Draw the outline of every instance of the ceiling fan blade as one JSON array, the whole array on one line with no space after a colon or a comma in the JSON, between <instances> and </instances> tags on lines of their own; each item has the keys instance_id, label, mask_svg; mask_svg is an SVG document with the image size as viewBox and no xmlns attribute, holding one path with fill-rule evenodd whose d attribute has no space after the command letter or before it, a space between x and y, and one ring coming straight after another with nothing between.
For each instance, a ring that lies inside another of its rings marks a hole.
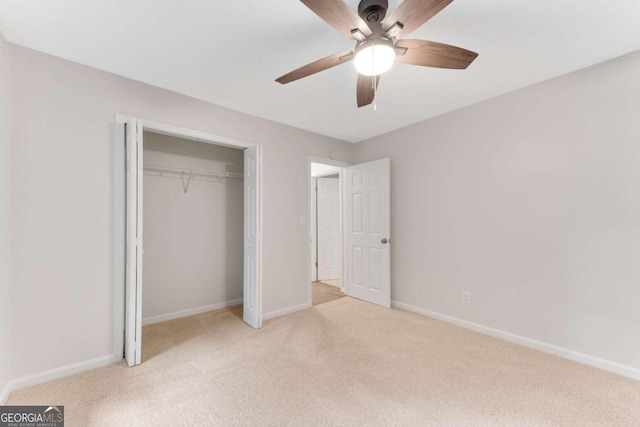
<instances>
[{"instance_id":1,"label":"ceiling fan blade","mask_svg":"<svg viewBox=\"0 0 640 427\"><path fill-rule=\"evenodd\" d=\"M371 35L371 31L367 25L354 11L349 8L343 0L300 0L304 4L323 20L340 32L349 38L353 38L352 31L357 29L366 36Z\"/></svg>"},{"instance_id":2,"label":"ceiling fan blade","mask_svg":"<svg viewBox=\"0 0 640 427\"><path fill-rule=\"evenodd\" d=\"M405 55L396 55L396 61L398 62L421 66L452 69L466 69L476 58L478 54L468 50L454 46L431 41L417 40L406 39L398 41L396 47L407 48Z\"/></svg>"},{"instance_id":3,"label":"ceiling fan blade","mask_svg":"<svg viewBox=\"0 0 640 427\"><path fill-rule=\"evenodd\" d=\"M378 86L380 75L374 77L372 76L365 76L358 73L357 84L357 106L362 107L371 104L373 101L375 96L374 85L374 78L375 80L375 89L376 91Z\"/></svg>"},{"instance_id":4,"label":"ceiling fan blade","mask_svg":"<svg viewBox=\"0 0 640 427\"><path fill-rule=\"evenodd\" d=\"M316 61L301 67L276 79L277 83L285 84L311 75L325 70L349 61L353 59L354 55L353 51L347 51L341 53L335 54Z\"/></svg>"},{"instance_id":5,"label":"ceiling fan blade","mask_svg":"<svg viewBox=\"0 0 640 427\"><path fill-rule=\"evenodd\" d=\"M454 0L404 0L389 16L384 19L382 25L385 32L396 23L400 23L403 27L397 34L397 36L407 35L415 30L438 13Z\"/></svg>"}]
</instances>

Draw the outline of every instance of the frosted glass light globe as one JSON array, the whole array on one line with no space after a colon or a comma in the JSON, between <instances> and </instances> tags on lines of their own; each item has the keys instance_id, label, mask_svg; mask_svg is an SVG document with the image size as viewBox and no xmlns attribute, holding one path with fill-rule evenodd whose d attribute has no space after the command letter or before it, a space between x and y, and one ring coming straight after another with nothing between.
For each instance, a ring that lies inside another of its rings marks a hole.
<instances>
[{"instance_id":1,"label":"frosted glass light globe","mask_svg":"<svg viewBox=\"0 0 640 427\"><path fill-rule=\"evenodd\" d=\"M382 74L391 68L395 60L395 52L393 48L390 44L382 43L384 44L371 44L359 50L356 54L354 61L355 67L358 72L359 73L366 76L374 76Z\"/></svg>"}]
</instances>

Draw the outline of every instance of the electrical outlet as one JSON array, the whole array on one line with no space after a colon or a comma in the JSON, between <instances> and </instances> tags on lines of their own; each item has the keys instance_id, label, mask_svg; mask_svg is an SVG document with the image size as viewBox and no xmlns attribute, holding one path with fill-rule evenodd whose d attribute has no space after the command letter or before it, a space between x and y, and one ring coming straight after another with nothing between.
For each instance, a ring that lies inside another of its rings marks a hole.
<instances>
[{"instance_id":1,"label":"electrical outlet","mask_svg":"<svg viewBox=\"0 0 640 427\"><path fill-rule=\"evenodd\" d=\"M462 294L462 302L465 304L471 304L471 292L465 291L463 291Z\"/></svg>"}]
</instances>

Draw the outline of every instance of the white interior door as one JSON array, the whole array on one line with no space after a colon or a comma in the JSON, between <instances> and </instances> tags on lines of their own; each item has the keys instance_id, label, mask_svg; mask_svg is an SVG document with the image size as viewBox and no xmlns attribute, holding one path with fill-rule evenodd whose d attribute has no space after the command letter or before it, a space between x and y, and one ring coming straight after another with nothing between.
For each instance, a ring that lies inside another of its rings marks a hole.
<instances>
[{"instance_id":1,"label":"white interior door","mask_svg":"<svg viewBox=\"0 0 640 427\"><path fill-rule=\"evenodd\" d=\"M262 327L262 318L261 269L261 237L262 233L261 222L261 194L260 179L262 162L261 157L261 146L256 146L245 149L244 154L245 163L244 168L244 214L245 218L244 227L244 289L243 320L251 326L257 329Z\"/></svg>"},{"instance_id":2,"label":"white interior door","mask_svg":"<svg viewBox=\"0 0 640 427\"><path fill-rule=\"evenodd\" d=\"M391 307L390 282L390 159L383 159L367 163L351 166L346 169L346 192L347 218L346 222L347 258L347 295L386 307Z\"/></svg>"},{"instance_id":3,"label":"white interior door","mask_svg":"<svg viewBox=\"0 0 640 427\"><path fill-rule=\"evenodd\" d=\"M340 223L340 191L338 178L328 178L317 178L317 248L318 276L317 280L332 280L341 278L341 254Z\"/></svg>"},{"instance_id":4,"label":"white interior door","mask_svg":"<svg viewBox=\"0 0 640 427\"><path fill-rule=\"evenodd\" d=\"M141 122L132 118L126 124L125 138L126 160L126 210L127 214L126 229L126 240L125 313L125 358L129 366L141 364L141 342L142 312L141 308L142 284L142 233L143 167L142 163L143 159L142 152L143 147Z\"/></svg>"}]
</instances>

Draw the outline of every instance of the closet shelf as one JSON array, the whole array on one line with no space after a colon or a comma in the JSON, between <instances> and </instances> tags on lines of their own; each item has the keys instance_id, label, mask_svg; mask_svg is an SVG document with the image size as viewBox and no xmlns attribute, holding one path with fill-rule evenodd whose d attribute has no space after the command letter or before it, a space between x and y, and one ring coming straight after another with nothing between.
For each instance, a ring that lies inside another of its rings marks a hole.
<instances>
[{"instance_id":1,"label":"closet shelf","mask_svg":"<svg viewBox=\"0 0 640 427\"><path fill-rule=\"evenodd\" d=\"M148 164L144 164L144 173L157 176L170 177L182 179L185 175L187 176L191 175L192 179L206 179L219 180L225 178L238 179L242 179L244 178L242 174L220 171L210 170L195 168L189 168L169 166Z\"/></svg>"}]
</instances>

